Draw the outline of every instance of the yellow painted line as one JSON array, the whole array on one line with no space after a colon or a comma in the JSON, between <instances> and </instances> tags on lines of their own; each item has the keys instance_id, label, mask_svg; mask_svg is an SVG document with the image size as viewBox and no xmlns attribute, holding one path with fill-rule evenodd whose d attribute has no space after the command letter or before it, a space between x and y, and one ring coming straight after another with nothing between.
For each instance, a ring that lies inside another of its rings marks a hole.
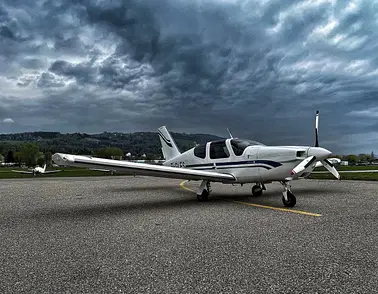
<instances>
[{"instance_id":1,"label":"yellow painted line","mask_svg":"<svg viewBox=\"0 0 378 294\"><path fill-rule=\"evenodd\" d=\"M184 189L185 190L196 193L197 192L185 186L185 183L189 181L185 180L184 181L180 183L180 187Z\"/></svg>"},{"instance_id":2,"label":"yellow painted line","mask_svg":"<svg viewBox=\"0 0 378 294\"><path fill-rule=\"evenodd\" d=\"M269 206L258 204L246 202L232 200L224 199L227 201L250 206L268 209L279 211L295 213L305 215L317 217L323 216L320 214L314 213L298 210ZM180 183L180 187L184 189L185 190L190 191L195 193L197 192L185 186L185 183L189 181L186 180Z\"/></svg>"},{"instance_id":3,"label":"yellow painted line","mask_svg":"<svg viewBox=\"0 0 378 294\"><path fill-rule=\"evenodd\" d=\"M282 208L270 206L263 205L246 202L236 201L232 201L232 202L256 207L263 208L280 211L289 212L305 215L319 217L322 215L320 214L314 213L297 210L291 209Z\"/></svg>"}]
</instances>

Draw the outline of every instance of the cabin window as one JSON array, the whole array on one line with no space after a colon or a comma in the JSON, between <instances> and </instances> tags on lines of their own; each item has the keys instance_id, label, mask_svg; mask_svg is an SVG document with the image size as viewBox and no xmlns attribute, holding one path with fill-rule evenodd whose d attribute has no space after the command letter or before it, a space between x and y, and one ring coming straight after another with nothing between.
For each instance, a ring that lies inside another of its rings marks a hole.
<instances>
[{"instance_id":1,"label":"cabin window","mask_svg":"<svg viewBox=\"0 0 378 294\"><path fill-rule=\"evenodd\" d=\"M226 158L230 156L230 154L226 145L225 141L216 141L210 143L210 157L211 159Z\"/></svg>"},{"instance_id":2,"label":"cabin window","mask_svg":"<svg viewBox=\"0 0 378 294\"><path fill-rule=\"evenodd\" d=\"M196 157L203 158L203 160L206 156L206 144L202 144L197 146L194 148L194 154Z\"/></svg>"}]
</instances>

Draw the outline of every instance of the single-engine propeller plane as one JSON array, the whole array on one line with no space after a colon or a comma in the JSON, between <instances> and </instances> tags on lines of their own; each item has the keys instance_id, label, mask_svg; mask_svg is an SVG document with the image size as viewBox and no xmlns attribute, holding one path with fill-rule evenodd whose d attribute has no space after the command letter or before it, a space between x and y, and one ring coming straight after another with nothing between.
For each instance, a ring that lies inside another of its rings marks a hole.
<instances>
[{"instance_id":1,"label":"single-engine propeller plane","mask_svg":"<svg viewBox=\"0 0 378 294\"><path fill-rule=\"evenodd\" d=\"M12 170L12 172L15 172L25 174L32 174L34 176L41 174L47 174L60 172L62 170L52 170L46 171L46 165L47 167L46 163L43 167L44 168L37 166L32 169L27 171L19 170Z\"/></svg>"},{"instance_id":2,"label":"single-engine propeller plane","mask_svg":"<svg viewBox=\"0 0 378 294\"><path fill-rule=\"evenodd\" d=\"M316 114L315 131L316 139L315 146L267 146L259 142L234 138L229 132L231 138L198 145L185 152L181 153L172 137L165 126L159 127L158 132L162 146L162 152L165 159L163 166L82 156L69 154L55 153L53 157L54 162L59 165L104 169L126 172L136 175L142 175L202 181L197 192L197 200L206 202L210 193L210 182L220 182L226 184L240 184L253 183L252 192L253 196L260 196L266 188L265 184L277 181L283 185L283 204L288 207L294 207L296 203L296 198L291 190L290 181L308 177L315 167L323 166L339 180L340 176L332 163L339 161L335 159L328 159L331 154L329 150L319 147L318 136L318 124L319 114L317 110Z\"/></svg>"}]
</instances>

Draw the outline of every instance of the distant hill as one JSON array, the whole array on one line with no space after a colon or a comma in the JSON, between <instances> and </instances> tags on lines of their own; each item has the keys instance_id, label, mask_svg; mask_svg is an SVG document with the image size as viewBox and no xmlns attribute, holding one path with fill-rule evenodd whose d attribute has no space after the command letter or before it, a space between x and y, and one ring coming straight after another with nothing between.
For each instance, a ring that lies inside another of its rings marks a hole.
<instances>
[{"instance_id":1,"label":"distant hill","mask_svg":"<svg viewBox=\"0 0 378 294\"><path fill-rule=\"evenodd\" d=\"M18 146L24 142L32 142L36 144L42 152L57 152L79 154L91 154L93 150L106 147L118 147L122 149L125 154L129 152L134 156L138 156L145 154L151 158L160 158L162 155L160 141L157 132L142 132L130 133L108 132L97 134L76 133L64 134L57 132L26 132L24 133L0 134L0 153L4 154L10 150L18 150ZM204 142L221 139L221 137L208 134L199 134L171 133L178 146L180 151L184 151Z\"/></svg>"}]
</instances>

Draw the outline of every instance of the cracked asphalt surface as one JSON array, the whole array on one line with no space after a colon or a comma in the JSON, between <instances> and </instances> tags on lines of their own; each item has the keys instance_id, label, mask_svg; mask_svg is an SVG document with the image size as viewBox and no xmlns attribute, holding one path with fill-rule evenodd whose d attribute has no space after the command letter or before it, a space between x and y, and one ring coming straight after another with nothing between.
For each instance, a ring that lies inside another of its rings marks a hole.
<instances>
[{"instance_id":1,"label":"cracked asphalt surface","mask_svg":"<svg viewBox=\"0 0 378 294\"><path fill-rule=\"evenodd\" d=\"M41 178L0 180L0 293L374 293L378 287L378 182L304 180L291 183L298 200L295 209L322 214L317 217L244 205L233 201L250 202L282 208L280 184L270 184L262 197L251 197L251 185L239 186L212 184L213 191L209 202L201 203L196 200L195 194L180 187L182 181L162 178L114 177L73 178ZM195 189L200 182L189 182L185 186Z\"/></svg>"}]
</instances>

